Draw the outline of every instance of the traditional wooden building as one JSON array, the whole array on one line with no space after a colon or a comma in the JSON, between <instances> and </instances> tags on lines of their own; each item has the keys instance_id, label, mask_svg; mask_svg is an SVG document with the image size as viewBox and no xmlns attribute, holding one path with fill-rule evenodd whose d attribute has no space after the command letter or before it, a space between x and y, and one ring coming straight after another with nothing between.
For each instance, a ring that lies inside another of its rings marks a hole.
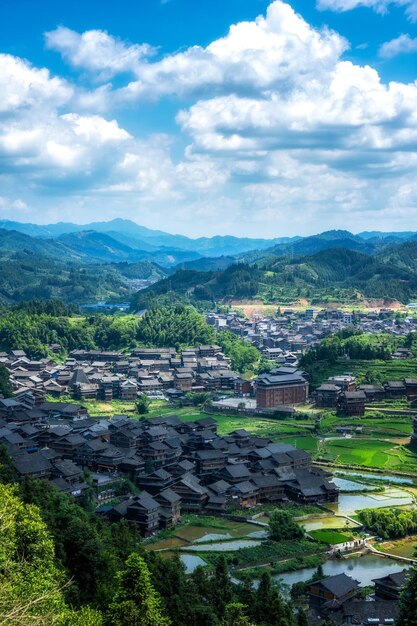
<instances>
[{"instance_id":1,"label":"traditional wooden building","mask_svg":"<svg viewBox=\"0 0 417 626\"><path fill-rule=\"evenodd\" d=\"M350 392L343 392L340 396L337 407L338 414L346 415L347 416L360 417L364 416L365 412L365 407L366 397L365 392L361 391L354 391Z\"/></svg>"},{"instance_id":2,"label":"traditional wooden building","mask_svg":"<svg viewBox=\"0 0 417 626\"><path fill-rule=\"evenodd\" d=\"M328 578L310 583L308 587L309 604L310 608L322 610L328 610L340 606L357 595L360 589L358 581L355 580L343 573L338 575L328 577Z\"/></svg>"},{"instance_id":3,"label":"traditional wooden building","mask_svg":"<svg viewBox=\"0 0 417 626\"><path fill-rule=\"evenodd\" d=\"M389 600L398 601L401 591L405 584L407 579L407 573L405 569L399 572L390 574L381 578L374 579L375 589L375 598L383 600Z\"/></svg>"}]
</instances>

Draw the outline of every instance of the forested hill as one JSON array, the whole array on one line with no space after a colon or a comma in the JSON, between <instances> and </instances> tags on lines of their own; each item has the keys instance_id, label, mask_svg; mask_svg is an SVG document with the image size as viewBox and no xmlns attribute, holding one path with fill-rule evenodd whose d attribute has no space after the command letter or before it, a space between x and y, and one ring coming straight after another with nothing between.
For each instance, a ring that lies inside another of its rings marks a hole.
<instances>
[{"instance_id":1,"label":"forested hill","mask_svg":"<svg viewBox=\"0 0 417 626\"><path fill-rule=\"evenodd\" d=\"M290 303L303 297L314 304L326 301L353 302L359 297L372 298L390 297L406 302L417 297L417 243L415 234L373 233L363 237L344 231L329 231L311 237L277 240L272 248L266 246L267 240L254 240L224 237L202 238L195 240L148 230L124 220L93 225L97 230L75 229L75 225L57 225L53 228L28 225L25 232L0 227L0 303L12 303L31 298L60 298L69 303L83 304L105 300L120 301L129 300L137 287L136 280L160 281L153 286L133 297L133 309L140 309L148 306L155 296L162 303L188 302L209 304L236 299L258 298L267 303ZM260 244L261 249L238 254L239 250ZM175 243L183 248L166 247L163 242Z\"/></svg>"},{"instance_id":2,"label":"forested hill","mask_svg":"<svg viewBox=\"0 0 417 626\"><path fill-rule=\"evenodd\" d=\"M24 251L12 257L0 258L0 304L10 304L35 298L42 299L58 298L68 303L80 304L110 299L120 300L129 297L132 290L120 273L107 266L92 265L84 266L78 263L57 259Z\"/></svg>"},{"instance_id":3,"label":"forested hill","mask_svg":"<svg viewBox=\"0 0 417 626\"><path fill-rule=\"evenodd\" d=\"M169 277L136 294L133 300L133 308L143 308L156 299L163 302L186 300L208 302L226 302L233 299L261 298L265 302L283 301L305 296L313 300L349 298L354 300L356 292L368 298L393 298L405 303L417 296L417 242L407 242L388 248L379 254L371 256L357 251L340 248L330 248L309 256L267 256L250 265L242 263L232 265L222 271L201 272L189 270L181 270Z\"/></svg>"},{"instance_id":4,"label":"forested hill","mask_svg":"<svg viewBox=\"0 0 417 626\"><path fill-rule=\"evenodd\" d=\"M261 250L254 250L240 255L240 260L244 262L253 262L271 257L289 257L298 258L302 256L312 255L318 252L330 249L345 249L363 253L369 255L375 255L382 251L387 245L394 243L402 243L403 239L392 237L388 240L381 237L363 238L359 235L355 235L346 230L331 230L315 235L302 238L298 238L288 242L281 242L271 247ZM411 233L408 239L412 239Z\"/></svg>"}]
</instances>

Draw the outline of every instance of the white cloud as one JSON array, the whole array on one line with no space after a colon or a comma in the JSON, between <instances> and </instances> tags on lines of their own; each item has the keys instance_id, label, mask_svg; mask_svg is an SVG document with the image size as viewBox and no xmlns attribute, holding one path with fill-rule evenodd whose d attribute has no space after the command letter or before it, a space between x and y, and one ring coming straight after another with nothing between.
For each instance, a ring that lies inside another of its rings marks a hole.
<instances>
[{"instance_id":1,"label":"white cloud","mask_svg":"<svg viewBox=\"0 0 417 626\"><path fill-rule=\"evenodd\" d=\"M0 54L0 112L13 112L23 107L30 107L41 106L54 107L62 105L69 101L73 94L73 89L65 80L51 76L48 70L44 68L40 69L35 68L26 61L8 54Z\"/></svg>"},{"instance_id":2,"label":"white cloud","mask_svg":"<svg viewBox=\"0 0 417 626\"><path fill-rule=\"evenodd\" d=\"M70 63L73 67L87 70L92 73L98 73L97 78L109 77L122 72L133 72L144 57L148 56L154 52L153 48L147 44L137 45L129 45L109 35L105 31L95 30L87 31L81 35L74 31L62 26L45 34L47 48L60 52L65 60Z\"/></svg>"},{"instance_id":3,"label":"white cloud","mask_svg":"<svg viewBox=\"0 0 417 626\"><path fill-rule=\"evenodd\" d=\"M380 48L379 53L381 57L386 58L392 58L400 54L408 53L412 53L417 51L417 38L411 38L409 34L402 34L396 38L384 43Z\"/></svg>"},{"instance_id":4,"label":"white cloud","mask_svg":"<svg viewBox=\"0 0 417 626\"><path fill-rule=\"evenodd\" d=\"M48 46L57 50L75 67L102 72L103 75L110 75L130 69L137 78L117 92L118 101L158 97L169 94L181 95L198 93L208 95L233 91L258 93L262 90L302 82L304 74L314 71L319 75L329 69L348 45L343 37L327 29L320 31L310 28L307 23L298 17L290 5L278 0L270 5L265 16L260 16L254 21L232 25L227 35L213 42L205 48L194 46L183 52L166 56L152 63L148 58L149 46L129 46L101 31L88 31L80 35L68 29L61 28L47 34Z\"/></svg>"},{"instance_id":5,"label":"white cloud","mask_svg":"<svg viewBox=\"0 0 417 626\"><path fill-rule=\"evenodd\" d=\"M5 55L10 72L1 87L3 107L7 102L7 119L0 118L0 194L7 199L7 211L16 199L15 189L19 188L19 200L29 207L36 206L61 219L85 221L123 215L153 227L196 234L234 232L250 235L302 234L330 227L343 227L353 214L355 228L368 226L371 221L417 228L415 186L408 181L417 178L417 84L384 83L375 68L356 65L343 58L349 44L336 32L312 27L287 4L277 0L270 5L265 16L233 25L227 34L204 48L196 45L176 54L150 56L153 50L145 44L127 44L99 30L79 34L61 27L46 36L48 46L61 52L74 69L74 86L20 59ZM177 115L178 135L135 136L132 110L140 119L140 99L159 99L176 96L180 110ZM355 7L359 2L332 1L335 11ZM368 6L382 10L391 6L387 1L377 4L368 0ZM124 106L129 106L128 130L123 122Z\"/></svg>"},{"instance_id":6,"label":"white cloud","mask_svg":"<svg viewBox=\"0 0 417 626\"><path fill-rule=\"evenodd\" d=\"M400 148L406 149L415 145L417 126L416 108L417 104L417 86L398 83L382 84L376 71L368 66L362 67L343 61L336 64L332 72L319 84L313 76L306 76L303 90L295 89L284 97L276 91L261 99L227 96L200 101L177 116L182 128L192 134L194 151L230 153L280 149L352 149L370 150Z\"/></svg>"},{"instance_id":7,"label":"white cloud","mask_svg":"<svg viewBox=\"0 0 417 626\"><path fill-rule=\"evenodd\" d=\"M330 10L338 12L348 11L360 7L366 7L372 9L378 13L383 14L387 13L391 6L404 7L406 13L410 21L415 22L417 19L417 0L317 0L317 8L320 10Z\"/></svg>"},{"instance_id":8,"label":"white cloud","mask_svg":"<svg viewBox=\"0 0 417 626\"><path fill-rule=\"evenodd\" d=\"M28 210L28 206L24 201L20 199L17 199L12 202L12 207L13 209L18 211L25 212Z\"/></svg>"}]
</instances>

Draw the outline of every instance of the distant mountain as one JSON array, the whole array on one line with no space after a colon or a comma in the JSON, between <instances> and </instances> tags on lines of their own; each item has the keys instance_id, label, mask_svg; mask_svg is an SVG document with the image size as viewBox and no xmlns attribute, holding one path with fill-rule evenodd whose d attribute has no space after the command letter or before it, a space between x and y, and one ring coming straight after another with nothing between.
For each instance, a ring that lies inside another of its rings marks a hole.
<instances>
[{"instance_id":1,"label":"distant mountain","mask_svg":"<svg viewBox=\"0 0 417 626\"><path fill-rule=\"evenodd\" d=\"M61 235L57 240L58 242L90 259L95 261L110 262L116 260L128 260L132 261L139 260L141 253L116 240L112 237L104 233L93 231L83 231L75 233L69 233Z\"/></svg>"},{"instance_id":2,"label":"distant mountain","mask_svg":"<svg viewBox=\"0 0 417 626\"><path fill-rule=\"evenodd\" d=\"M383 262L389 265L393 265L410 272L417 272L417 241L406 241L400 244L392 244L384 248L379 257Z\"/></svg>"},{"instance_id":3,"label":"distant mountain","mask_svg":"<svg viewBox=\"0 0 417 626\"><path fill-rule=\"evenodd\" d=\"M129 220L117 218L107 222L95 222L84 225L60 222L55 224L44 225L28 224L6 220L0 221L0 228L19 231L30 236L44 239L51 238L56 238L66 235L94 231L98 233L104 233L134 249L145 251L155 251L161 248L194 252L201 256L233 256L251 250L268 248L275 244L297 241L298 237L290 238L260 239L242 238L231 236L216 236L211 238L203 237L194 239L181 235L171 234L158 230L153 230L139 225Z\"/></svg>"},{"instance_id":4,"label":"distant mountain","mask_svg":"<svg viewBox=\"0 0 417 626\"><path fill-rule=\"evenodd\" d=\"M236 264L236 257L228 256L221 256L219 257L202 257L198 259L181 263L175 267L176 270L185 269L191 270L202 271L213 271L224 270L231 265Z\"/></svg>"},{"instance_id":5,"label":"distant mountain","mask_svg":"<svg viewBox=\"0 0 417 626\"><path fill-rule=\"evenodd\" d=\"M66 235L74 235L86 232L94 232L106 235L133 250L144 252L162 252L170 256L172 251L194 252L196 255L193 259L201 257L238 257L245 262L251 262L268 255L291 255L296 256L312 254L328 248L343 248L376 255L385 245L411 240L417 241L417 232L398 232L366 231L355 235L345 230L333 230L306 237L280 237L268 239L227 236L202 237L194 239L185 236L152 229L139 225L128 219L117 218L106 222L94 222L83 225L61 222L53 224L41 225L4 220L0 222L0 229L13 230L35 238L44 239L58 239ZM99 258L108 258L103 249L99 254ZM172 261L164 261L162 256L161 261L172 266ZM119 248L117 253L123 256L123 250ZM110 248L118 249L114 244Z\"/></svg>"},{"instance_id":6,"label":"distant mountain","mask_svg":"<svg viewBox=\"0 0 417 626\"><path fill-rule=\"evenodd\" d=\"M140 261L135 263L121 262L112 264L112 268L123 276L129 279L146 280L152 280L157 281L163 279L169 274L169 270L160 266L157 264L150 261Z\"/></svg>"},{"instance_id":7,"label":"distant mountain","mask_svg":"<svg viewBox=\"0 0 417 626\"><path fill-rule=\"evenodd\" d=\"M0 303L11 304L32 299L60 299L70 304L85 304L107 299L118 301L129 298L132 291L124 277L119 273L108 266L76 263L68 261L65 255L60 258L47 256L23 250L7 257L0 256Z\"/></svg>"},{"instance_id":8,"label":"distant mountain","mask_svg":"<svg viewBox=\"0 0 417 626\"><path fill-rule=\"evenodd\" d=\"M163 247L156 248L150 251L132 247L122 242L109 234L95 231L81 231L81 232L65 234L60 236L56 241L63 244L75 253L82 254L90 261L111 263L123 261L134 263L141 261L150 261L165 267L172 267L180 263L194 260L201 257L198 253L191 251L185 251L173 248Z\"/></svg>"},{"instance_id":9,"label":"distant mountain","mask_svg":"<svg viewBox=\"0 0 417 626\"><path fill-rule=\"evenodd\" d=\"M10 230L0 229L0 254L3 259L13 255L18 252L24 252L46 256L61 258L66 255L69 260L78 260L82 258L84 254L73 250L68 250L64 243L54 240L41 240L16 231Z\"/></svg>"},{"instance_id":10,"label":"distant mountain","mask_svg":"<svg viewBox=\"0 0 417 626\"><path fill-rule=\"evenodd\" d=\"M379 249L374 243L365 241L356 235L344 230L332 230L316 235L297 240L297 241L285 244L279 244L264 251L265 254L272 255L290 255L297 256L313 254L322 250L340 248L362 252L366 254L373 254Z\"/></svg>"},{"instance_id":11,"label":"distant mountain","mask_svg":"<svg viewBox=\"0 0 417 626\"><path fill-rule=\"evenodd\" d=\"M417 233L414 231L387 232L377 231L365 231L357 234L357 236L365 240L372 239L380 239L385 240L389 239L396 240L408 240L417 238Z\"/></svg>"}]
</instances>

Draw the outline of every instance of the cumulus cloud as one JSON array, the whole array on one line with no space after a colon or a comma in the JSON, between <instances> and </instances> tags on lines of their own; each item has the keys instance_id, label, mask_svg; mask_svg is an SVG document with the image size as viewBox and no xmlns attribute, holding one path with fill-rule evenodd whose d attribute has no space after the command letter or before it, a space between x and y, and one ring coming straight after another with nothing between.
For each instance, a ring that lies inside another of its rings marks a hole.
<instances>
[{"instance_id":1,"label":"cumulus cloud","mask_svg":"<svg viewBox=\"0 0 417 626\"><path fill-rule=\"evenodd\" d=\"M78 69L84 69L96 74L97 79L108 78L122 72L134 72L143 58L148 56L154 52L153 48L146 44L136 45L128 45L103 31L97 30L91 30L80 34L70 29L61 26L56 29L45 34L47 48L58 51L69 64Z\"/></svg>"},{"instance_id":2,"label":"cumulus cloud","mask_svg":"<svg viewBox=\"0 0 417 626\"><path fill-rule=\"evenodd\" d=\"M411 22L415 22L417 19L417 0L317 0L317 8L320 10L330 10L338 12L348 11L360 7L366 7L372 9L378 13L383 14L387 13L391 6L404 7L406 14Z\"/></svg>"},{"instance_id":3,"label":"cumulus cloud","mask_svg":"<svg viewBox=\"0 0 417 626\"><path fill-rule=\"evenodd\" d=\"M62 105L69 101L73 93L72 87L64 80L57 77L51 77L50 72L44 68L34 68L29 62L8 54L0 54L0 112L13 112L23 107L30 107L41 106L54 107Z\"/></svg>"},{"instance_id":4,"label":"cumulus cloud","mask_svg":"<svg viewBox=\"0 0 417 626\"><path fill-rule=\"evenodd\" d=\"M417 52L417 38L411 38L409 34L402 34L399 36L389 41L384 43L380 48L379 53L382 58L392 58L401 54Z\"/></svg>"},{"instance_id":5,"label":"cumulus cloud","mask_svg":"<svg viewBox=\"0 0 417 626\"><path fill-rule=\"evenodd\" d=\"M269 6L266 16L260 16L252 22L243 22L233 25L226 36L214 41L206 47L193 46L182 52L166 56L153 62L149 61L148 46L129 46L100 31L88 31L80 35L68 29L61 28L47 34L48 46L57 50L75 67L112 74L130 69L137 78L118 91L118 100L132 100L148 97L154 98L170 94L183 95L192 94L208 95L233 91L257 93L261 90L281 87L302 82L305 74L314 71L318 74L328 71L348 45L345 39L336 33L327 29L320 31L310 28L307 23L298 17L290 5L277 0Z\"/></svg>"},{"instance_id":6,"label":"cumulus cloud","mask_svg":"<svg viewBox=\"0 0 417 626\"><path fill-rule=\"evenodd\" d=\"M197 234L232 231L267 236L310 232L322 228L343 226L353 212L358 229L374 219L388 227L406 219L406 207L415 212L415 186L409 183L417 173L417 85L383 81L374 67L355 65L344 58L349 43L333 30L313 28L284 1L276 0L255 20L232 25L227 34L204 47L196 46L165 56L146 44L128 44L98 29L80 34L63 27L46 34L47 47L59 51L75 70L73 85L23 60L3 54L0 59L10 73L0 86L6 116L0 119L1 196L14 199L13 184L25 189L20 200L28 205L42 197L42 207L55 202L62 208L58 218L84 219L90 207L93 217L129 216L146 225ZM178 103L178 137L159 134L136 136L129 116L129 130L123 122L124 105L139 112L141 99L159 100L167 96ZM354 0L321 0L321 6L343 11L360 5ZM365 0L361 3L382 12L393 3ZM402 4L410 10L411 2ZM276 225L284 224L284 232Z\"/></svg>"}]
</instances>

